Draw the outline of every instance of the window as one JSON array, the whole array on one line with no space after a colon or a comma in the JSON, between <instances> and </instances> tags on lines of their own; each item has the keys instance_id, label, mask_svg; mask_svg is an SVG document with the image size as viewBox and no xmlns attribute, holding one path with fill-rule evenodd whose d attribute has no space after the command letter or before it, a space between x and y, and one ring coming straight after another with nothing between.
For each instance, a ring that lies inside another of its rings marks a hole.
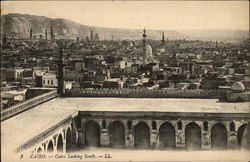
<instances>
[{"instance_id":1,"label":"window","mask_svg":"<svg viewBox=\"0 0 250 162\"><path fill-rule=\"evenodd\" d=\"M206 121L203 122L203 127L206 132L208 129L208 122Z\"/></svg>"},{"instance_id":2,"label":"window","mask_svg":"<svg viewBox=\"0 0 250 162\"><path fill-rule=\"evenodd\" d=\"M178 130L182 130L182 122L180 121L179 120L177 126L178 124Z\"/></svg>"},{"instance_id":3,"label":"window","mask_svg":"<svg viewBox=\"0 0 250 162\"><path fill-rule=\"evenodd\" d=\"M53 85L53 80L51 80L51 85Z\"/></svg>"},{"instance_id":4,"label":"window","mask_svg":"<svg viewBox=\"0 0 250 162\"><path fill-rule=\"evenodd\" d=\"M51 81L47 80L47 84L50 84L50 82Z\"/></svg>"}]
</instances>

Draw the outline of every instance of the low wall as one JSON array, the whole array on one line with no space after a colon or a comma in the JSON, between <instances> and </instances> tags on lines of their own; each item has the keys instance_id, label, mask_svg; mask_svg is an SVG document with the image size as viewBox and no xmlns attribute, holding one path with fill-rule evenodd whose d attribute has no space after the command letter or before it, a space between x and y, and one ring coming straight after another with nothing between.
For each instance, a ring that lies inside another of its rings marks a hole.
<instances>
[{"instance_id":1,"label":"low wall","mask_svg":"<svg viewBox=\"0 0 250 162\"><path fill-rule=\"evenodd\" d=\"M27 100L21 103L19 103L10 107L6 108L5 110L1 111L1 121L5 120L20 113L33 107L44 102L54 98L57 97L57 91L50 91L50 92L43 94Z\"/></svg>"},{"instance_id":2,"label":"low wall","mask_svg":"<svg viewBox=\"0 0 250 162\"><path fill-rule=\"evenodd\" d=\"M67 96L74 97L116 97L137 98L211 98L220 98L225 95L225 91L217 90L175 90L177 89L171 90L158 90L138 89L89 89L73 88L75 89L67 90L65 95Z\"/></svg>"}]
</instances>

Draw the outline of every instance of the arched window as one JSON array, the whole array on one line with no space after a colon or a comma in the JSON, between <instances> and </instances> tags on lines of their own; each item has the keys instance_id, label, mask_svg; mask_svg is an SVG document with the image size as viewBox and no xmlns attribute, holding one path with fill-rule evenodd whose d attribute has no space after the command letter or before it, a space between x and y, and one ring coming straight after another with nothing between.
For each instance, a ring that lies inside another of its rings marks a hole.
<instances>
[{"instance_id":1,"label":"arched window","mask_svg":"<svg viewBox=\"0 0 250 162\"><path fill-rule=\"evenodd\" d=\"M129 120L127 123L128 129L131 129L132 127L132 122Z\"/></svg>"},{"instance_id":2,"label":"arched window","mask_svg":"<svg viewBox=\"0 0 250 162\"><path fill-rule=\"evenodd\" d=\"M205 121L203 123L203 128L206 132L208 129L208 123L209 122Z\"/></svg>"},{"instance_id":3,"label":"arched window","mask_svg":"<svg viewBox=\"0 0 250 162\"><path fill-rule=\"evenodd\" d=\"M152 129L155 130L156 130L157 124L155 121L152 121Z\"/></svg>"},{"instance_id":4,"label":"arched window","mask_svg":"<svg viewBox=\"0 0 250 162\"><path fill-rule=\"evenodd\" d=\"M180 121L179 120L177 126L178 124L178 130L182 130L182 122Z\"/></svg>"},{"instance_id":5,"label":"arched window","mask_svg":"<svg viewBox=\"0 0 250 162\"><path fill-rule=\"evenodd\" d=\"M106 129L106 121L104 120L103 119L102 124L103 129Z\"/></svg>"},{"instance_id":6,"label":"arched window","mask_svg":"<svg viewBox=\"0 0 250 162\"><path fill-rule=\"evenodd\" d=\"M230 125L230 131L235 131L235 126L234 122L231 122Z\"/></svg>"}]
</instances>

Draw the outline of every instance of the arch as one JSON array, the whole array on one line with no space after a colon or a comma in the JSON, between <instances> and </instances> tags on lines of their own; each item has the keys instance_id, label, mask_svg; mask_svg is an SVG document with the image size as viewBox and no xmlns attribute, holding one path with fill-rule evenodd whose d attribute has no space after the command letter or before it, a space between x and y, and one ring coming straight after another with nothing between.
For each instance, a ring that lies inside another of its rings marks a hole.
<instances>
[{"instance_id":1,"label":"arch","mask_svg":"<svg viewBox=\"0 0 250 162\"><path fill-rule=\"evenodd\" d=\"M50 140L48 145L47 148L47 152L49 152L49 153L53 152L53 148L54 150L53 145L53 144L52 140Z\"/></svg>"},{"instance_id":2,"label":"arch","mask_svg":"<svg viewBox=\"0 0 250 162\"><path fill-rule=\"evenodd\" d=\"M72 141L71 134L71 130L72 129L68 128L66 134L66 152L70 152L72 148Z\"/></svg>"},{"instance_id":3,"label":"arch","mask_svg":"<svg viewBox=\"0 0 250 162\"><path fill-rule=\"evenodd\" d=\"M145 122L139 122L135 127L135 147L138 148L149 148L150 144L150 130L148 126Z\"/></svg>"},{"instance_id":4,"label":"arch","mask_svg":"<svg viewBox=\"0 0 250 162\"><path fill-rule=\"evenodd\" d=\"M201 148L201 130L200 128L196 123L192 122L188 124L185 128L185 148L188 150L200 150Z\"/></svg>"},{"instance_id":5,"label":"arch","mask_svg":"<svg viewBox=\"0 0 250 162\"><path fill-rule=\"evenodd\" d=\"M57 152L63 152L63 139L61 134L59 134L57 142Z\"/></svg>"},{"instance_id":6,"label":"arch","mask_svg":"<svg viewBox=\"0 0 250 162\"><path fill-rule=\"evenodd\" d=\"M230 122L230 131L233 131L231 132L235 131L235 124L232 120L232 122Z\"/></svg>"},{"instance_id":7,"label":"arch","mask_svg":"<svg viewBox=\"0 0 250 162\"><path fill-rule=\"evenodd\" d=\"M227 131L226 127L222 124L220 123L215 124L212 128L211 133L211 146L213 150L223 150L227 149L227 144L228 138Z\"/></svg>"},{"instance_id":8,"label":"arch","mask_svg":"<svg viewBox=\"0 0 250 162\"><path fill-rule=\"evenodd\" d=\"M125 146L125 129L122 123L118 121L115 121L111 123L109 127L110 139L110 145L111 147L120 148L124 148Z\"/></svg>"},{"instance_id":9,"label":"arch","mask_svg":"<svg viewBox=\"0 0 250 162\"><path fill-rule=\"evenodd\" d=\"M250 149L250 145L249 147L250 143L249 130L249 126L248 124L244 124L240 126L237 132L238 134L238 148L241 149Z\"/></svg>"},{"instance_id":10,"label":"arch","mask_svg":"<svg viewBox=\"0 0 250 162\"><path fill-rule=\"evenodd\" d=\"M208 122L206 121L203 122L203 127L204 131L208 131Z\"/></svg>"},{"instance_id":11,"label":"arch","mask_svg":"<svg viewBox=\"0 0 250 162\"><path fill-rule=\"evenodd\" d=\"M37 153L41 153L42 152L42 148L40 146L37 150Z\"/></svg>"},{"instance_id":12,"label":"arch","mask_svg":"<svg viewBox=\"0 0 250 162\"><path fill-rule=\"evenodd\" d=\"M168 122L166 122L162 124L161 125L159 129L159 142L160 142L159 144L160 148L173 149L176 147L175 131L175 127L170 123Z\"/></svg>"},{"instance_id":13,"label":"arch","mask_svg":"<svg viewBox=\"0 0 250 162\"><path fill-rule=\"evenodd\" d=\"M85 145L88 147L99 147L100 145L100 129L99 125L95 122L91 120L89 120L85 125Z\"/></svg>"}]
</instances>

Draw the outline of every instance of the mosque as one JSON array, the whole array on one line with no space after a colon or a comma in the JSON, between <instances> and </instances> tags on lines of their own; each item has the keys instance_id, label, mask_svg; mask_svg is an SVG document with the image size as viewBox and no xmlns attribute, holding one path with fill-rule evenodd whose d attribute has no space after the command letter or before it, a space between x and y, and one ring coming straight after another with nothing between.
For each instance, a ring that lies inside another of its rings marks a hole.
<instances>
[{"instance_id":1,"label":"mosque","mask_svg":"<svg viewBox=\"0 0 250 162\"><path fill-rule=\"evenodd\" d=\"M146 37L147 37L145 28L144 28L143 32L143 36L142 43L143 41L142 49L142 53L141 55L142 61L146 63L153 62L153 57L152 48L147 42Z\"/></svg>"}]
</instances>

